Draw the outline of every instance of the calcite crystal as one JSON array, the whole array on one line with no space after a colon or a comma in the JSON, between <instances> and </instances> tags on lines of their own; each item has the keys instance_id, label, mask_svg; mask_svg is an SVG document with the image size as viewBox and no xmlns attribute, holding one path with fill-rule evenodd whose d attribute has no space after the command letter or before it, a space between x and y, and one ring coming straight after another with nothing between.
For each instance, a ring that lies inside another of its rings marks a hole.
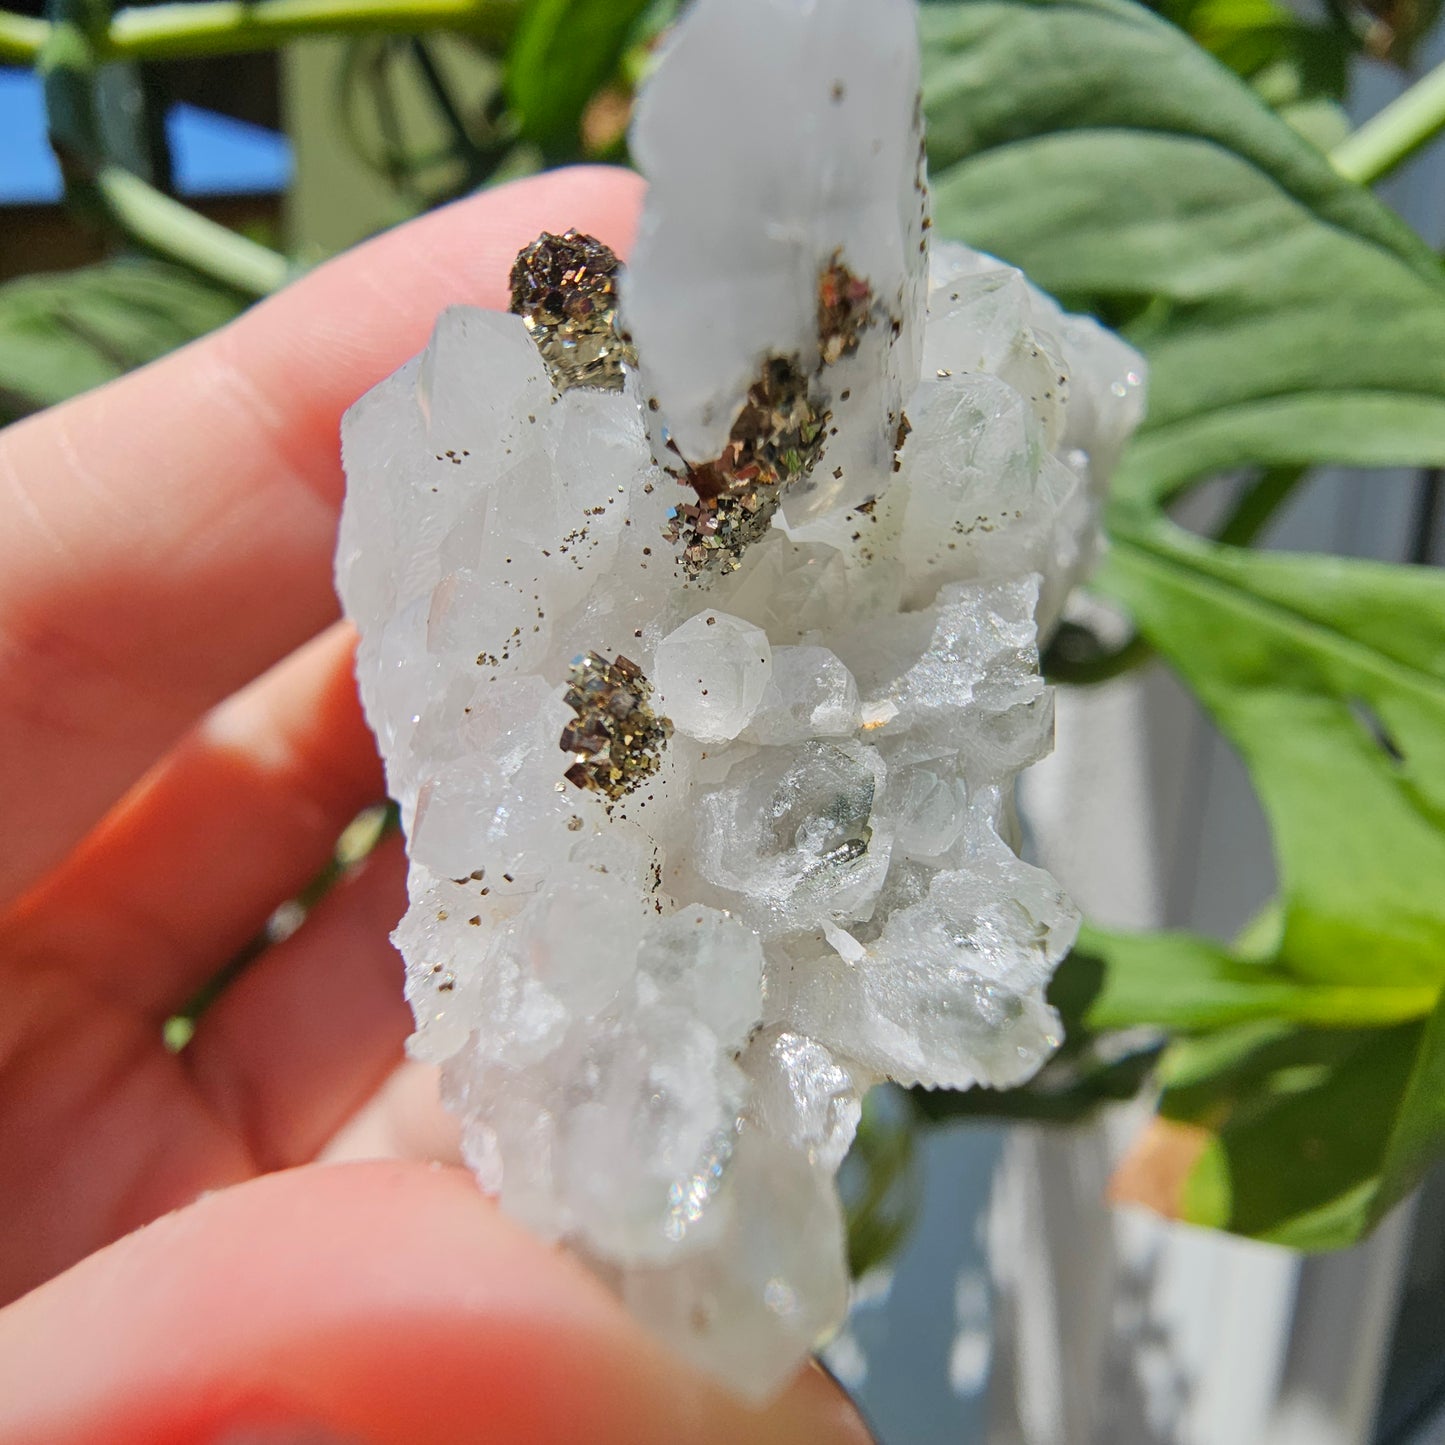
<instances>
[{"instance_id":1,"label":"calcite crystal","mask_svg":"<svg viewBox=\"0 0 1445 1445\"><path fill-rule=\"evenodd\" d=\"M920 142L915 15L902 0L694 0L640 102L632 147L651 184L631 268L620 276L592 237L550 234L518 258L512 315L456 307L440 317L429 349L357 403L343 427L348 487L337 563L341 593L361 635L357 672L409 842L410 906L396 933L417 1023L411 1052L436 1063L480 1184L541 1235L567 1241L672 1346L755 1399L773 1392L844 1312L848 1290L836 1173L873 1083L1006 1087L1029 1077L1059 1041L1044 987L1078 926L1075 910L1049 877L1017 856L1013 782L1053 741L1037 646L1095 553L1099 500L1142 405L1140 358L1093 322L1066 314L1006 265L930 236Z\"/></svg>"}]
</instances>

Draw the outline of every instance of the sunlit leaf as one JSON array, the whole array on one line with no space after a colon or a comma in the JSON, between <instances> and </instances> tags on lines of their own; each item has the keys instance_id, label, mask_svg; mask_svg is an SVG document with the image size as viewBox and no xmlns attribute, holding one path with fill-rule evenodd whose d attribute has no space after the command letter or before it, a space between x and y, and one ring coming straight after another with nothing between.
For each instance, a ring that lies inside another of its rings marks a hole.
<instances>
[{"instance_id":1,"label":"sunlit leaf","mask_svg":"<svg viewBox=\"0 0 1445 1445\"><path fill-rule=\"evenodd\" d=\"M1129 1180L1148 1178L1157 1195L1145 1201L1177 1217L1304 1249L1337 1248L1357 1240L1408 1192L1445 1144L1445 1009L1444 1005L1427 1018L1386 1029L1298 1030L1265 1027L1238 1031L1200 1043L1178 1042L1166 1056L1160 1124L1135 1153L1149 1159L1149 1173L1124 1163L1124 1196L1136 1194Z\"/></svg>"},{"instance_id":2,"label":"sunlit leaf","mask_svg":"<svg viewBox=\"0 0 1445 1445\"><path fill-rule=\"evenodd\" d=\"M1115 485L1121 497L1161 498L1199 477L1239 465L1326 461L1369 466L1445 461L1445 278L1439 258L1365 190L1346 181L1243 83L1169 24L1120 0L971 0L924 7L925 92L937 227L1024 267L1044 287L1119 323L1147 352L1151 366L1150 416Z\"/></svg>"},{"instance_id":3,"label":"sunlit leaf","mask_svg":"<svg viewBox=\"0 0 1445 1445\"><path fill-rule=\"evenodd\" d=\"M1248 764L1271 827L1285 911L1278 957L1299 979L1354 986L1439 987L1445 971L1445 572L1353 560L1245 551L1201 542L1162 521L1151 526L1116 525L1116 546L1102 582L1131 608L1141 630L1189 684Z\"/></svg>"},{"instance_id":4,"label":"sunlit leaf","mask_svg":"<svg viewBox=\"0 0 1445 1445\"><path fill-rule=\"evenodd\" d=\"M1233 469L1445 462L1445 279L1439 259L1365 190L1346 181L1244 82L1170 25L1122 0L969 0L924 8L925 90L938 229L1021 264L1043 286L1123 327L1149 356L1150 415L1122 465L1109 518L1112 547L1099 584L1127 607L1140 634L1195 693L1247 764L1271 827L1281 894L1274 923L1244 948L1177 933L1122 935L1091 928L1055 986L1078 995L1071 1022L1087 1046L1117 1030L1169 1030L1163 1115L1120 1188L1182 1218L1315 1248L1349 1243L1408 1189L1445 1141L1445 1066L1438 1009L1445 955L1445 575L1421 568L1247 551L1194 538L1165 519L1159 507L1190 483ZM1179 0L1180 17L1257 84L1293 56L1275 104L1309 99L1298 34L1262 0ZM1090 1079L1064 1077L1063 1098L1085 1097Z\"/></svg>"}]
</instances>

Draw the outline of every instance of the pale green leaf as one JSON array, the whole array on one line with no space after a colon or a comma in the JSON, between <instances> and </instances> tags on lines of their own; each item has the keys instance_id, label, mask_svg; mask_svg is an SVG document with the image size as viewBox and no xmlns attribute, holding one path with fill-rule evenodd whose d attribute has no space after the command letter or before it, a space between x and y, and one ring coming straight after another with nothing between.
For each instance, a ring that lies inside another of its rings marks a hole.
<instances>
[{"instance_id":1,"label":"pale green leaf","mask_svg":"<svg viewBox=\"0 0 1445 1445\"><path fill-rule=\"evenodd\" d=\"M227 322L243 308L244 300L180 268L156 261L124 260L61 274L32 276L0 285L0 422L11 420L107 381Z\"/></svg>"},{"instance_id":2,"label":"pale green leaf","mask_svg":"<svg viewBox=\"0 0 1445 1445\"><path fill-rule=\"evenodd\" d=\"M1151 367L1150 416L1116 483L1121 497L1164 497L1202 475L1241 465L1331 462L1378 465L1445 461L1445 278L1438 258L1365 190L1340 178L1323 157L1239 80L1170 25L1122 0L970 0L924 7L925 95L937 227L1020 265L1041 285L1118 323L1146 350Z\"/></svg>"},{"instance_id":3,"label":"pale green leaf","mask_svg":"<svg viewBox=\"0 0 1445 1445\"><path fill-rule=\"evenodd\" d=\"M1322 1025L1384 1024L1416 1019L1433 1008L1439 991L1432 985L1386 985L1374 983L1318 983L1302 978L1281 962L1247 960L1218 942L1185 932L1123 933L1085 926L1067 969L1077 969L1084 961L1100 962L1099 985L1080 1022L1097 1032L1147 1026L1187 1031L1214 1030L1252 1021L1289 1021Z\"/></svg>"}]
</instances>

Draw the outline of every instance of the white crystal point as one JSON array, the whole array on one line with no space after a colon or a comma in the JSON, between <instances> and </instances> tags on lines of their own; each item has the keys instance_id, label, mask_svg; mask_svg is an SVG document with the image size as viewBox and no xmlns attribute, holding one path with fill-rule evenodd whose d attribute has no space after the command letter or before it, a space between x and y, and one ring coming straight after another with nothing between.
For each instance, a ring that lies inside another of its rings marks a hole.
<instances>
[{"instance_id":1,"label":"white crystal point","mask_svg":"<svg viewBox=\"0 0 1445 1445\"><path fill-rule=\"evenodd\" d=\"M1012 268L948 242L929 252L918 165L916 40L907 0L697 0L682 18L639 107L634 144L652 183L622 299L639 360L599 384L542 362L537 326L555 366L562 323L453 307L440 318L427 351L355 404L342 426L347 485L337 557L338 588L360 635L357 676L408 840L410 904L395 933L417 1026L409 1052L435 1064L477 1180L532 1230L573 1247L673 1347L751 1400L777 1391L846 1308L845 1234L835 1179L872 1083L1004 1087L1028 1078L1060 1040L1045 988L1079 921L1051 878L1015 855L1014 781L1052 742L1052 699L1039 674L1039 643L1094 556L1106 479L1141 412L1140 358L1093 322L1067 315ZM575 321L603 351L623 352L605 300Z\"/></svg>"},{"instance_id":2,"label":"white crystal point","mask_svg":"<svg viewBox=\"0 0 1445 1445\"><path fill-rule=\"evenodd\" d=\"M551 386L536 348L518 317L467 306L452 306L440 315L416 379L417 405L424 422L427 439L450 465L475 471L487 481L503 468L507 440L514 440L525 415L550 400ZM494 439L493 454L483 457L472 451L480 436ZM467 383L482 368L489 384L481 387Z\"/></svg>"},{"instance_id":3,"label":"white crystal point","mask_svg":"<svg viewBox=\"0 0 1445 1445\"><path fill-rule=\"evenodd\" d=\"M886 766L878 750L851 740L816 739L788 748L766 749L735 764L723 784L701 797L697 839L698 868L706 879L718 887L747 922L765 936L805 928L810 923L868 917L888 870L889 839L877 808L886 780Z\"/></svg>"},{"instance_id":4,"label":"white crystal point","mask_svg":"<svg viewBox=\"0 0 1445 1445\"><path fill-rule=\"evenodd\" d=\"M1062 1039L1057 1014L1043 997L1047 981L1076 938L1080 914L1047 874L1024 863L991 833L977 844L965 866L934 874L922 899L891 912L879 935L852 957L823 955L795 973L790 1016L803 1032L828 1039L865 1068L902 1083L959 1088L982 1084L1002 1089L1030 1077Z\"/></svg>"},{"instance_id":5,"label":"white crystal point","mask_svg":"<svg viewBox=\"0 0 1445 1445\"><path fill-rule=\"evenodd\" d=\"M774 649L772 676L755 712L741 734L743 741L777 745L818 737L841 737L853 735L862 723L857 683L841 660L826 647L794 646Z\"/></svg>"},{"instance_id":6,"label":"white crystal point","mask_svg":"<svg viewBox=\"0 0 1445 1445\"><path fill-rule=\"evenodd\" d=\"M755 1038L742 1060L742 1068L752 1084L750 1115L766 1133L781 1140L832 1175L839 1168L856 1133L861 1113L861 1094L872 1077L865 1074L861 1084L830 1050L813 1038L787 1029L771 1028Z\"/></svg>"},{"instance_id":7,"label":"white crystal point","mask_svg":"<svg viewBox=\"0 0 1445 1445\"><path fill-rule=\"evenodd\" d=\"M1032 349L1039 348L1059 362L1066 379L1064 394L1049 397L1050 383L1039 374L1044 386L1017 386L1042 411L1062 411L1065 429L1055 445L1062 456L1080 455L1088 469L1091 484L1101 496L1125 442L1144 417L1146 367L1141 354L1092 318L1068 314L1019 270L954 241L936 241L930 251L929 310L924 376L934 376L937 369L961 367L999 375L1016 366L1015 379L1027 378ZM981 344L976 367L969 360Z\"/></svg>"},{"instance_id":8,"label":"white crystal point","mask_svg":"<svg viewBox=\"0 0 1445 1445\"><path fill-rule=\"evenodd\" d=\"M452 1054L442 1075L448 1095L468 1119L464 1151L510 1209L547 1236L576 1236L598 1257L616 1262L665 1261L699 1247L725 1225L725 1212L707 1209L731 1153L731 1140L749 1091L735 1058L762 1011L762 949L756 937L722 913L699 906L662 918L643 908L642 894L607 882L613 875L575 867L561 872L548 891L534 894L494 937L480 970L468 983L485 1010L465 1052Z\"/></svg>"},{"instance_id":9,"label":"white crystal point","mask_svg":"<svg viewBox=\"0 0 1445 1445\"><path fill-rule=\"evenodd\" d=\"M633 152L652 189L622 294L626 323L637 344L645 390L660 403L660 420L685 458L701 463L717 456L766 357L817 357L819 275L836 257L867 283L881 310L858 350L820 377L820 394L838 430L815 473L818 490L789 504L811 512L823 507L856 470L878 471L893 454L901 407L918 376L918 310L926 267L924 194L919 183L918 55L914 6L897 0L696 0L639 103L631 138Z\"/></svg>"},{"instance_id":10,"label":"white crystal point","mask_svg":"<svg viewBox=\"0 0 1445 1445\"><path fill-rule=\"evenodd\" d=\"M685 1358L718 1377L746 1399L761 1402L771 1397L790 1379L809 1350L844 1317L847 1299L843 1217L829 1171L758 1129L745 1127L736 1143L721 1204L728 1206L728 1226L718 1239L675 1264L659 1269L636 1268L623 1273L622 1295L629 1308Z\"/></svg>"},{"instance_id":11,"label":"white crystal point","mask_svg":"<svg viewBox=\"0 0 1445 1445\"><path fill-rule=\"evenodd\" d=\"M659 707L679 731L705 743L721 743L736 738L749 723L763 698L772 676L772 647L765 632L747 621L712 608L696 614L657 645L654 674L659 696Z\"/></svg>"},{"instance_id":12,"label":"white crystal point","mask_svg":"<svg viewBox=\"0 0 1445 1445\"><path fill-rule=\"evenodd\" d=\"M1143 417L1146 367L1139 353L1090 318L1069 315L1018 270L955 242L941 241L931 248L923 384L909 408L915 429L903 454L904 469L915 469L908 485L896 489L885 509L897 519L906 506L911 537L903 552L915 560L909 586L916 598L946 579L1000 576L1025 566L1042 574L1036 616L1042 636L1051 633L1068 593L1087 573L1098 554L1100 505L1124 445ZM1006 455L1000 445L1006 428L976 421L991 411L1029 439Z\"/></svg>"},{"instance_id":13,"label":"white crystal point","mask_svg":"<svg viewBox=\"0 0 1445 1445\"><path fill-rule=\"evenodd\" d=\"M659 997L683 1007L708 1026L725 1047L740 1047L761 1017L764 956L758 936L726 913L698 903L651 925L638 959L639 970L649 978Z\"/></svg>"},{"instance_id":14,"label":"white crystal point","mask_svg":"<svg viewBox=\"0 0 1445 1445\"><path fill-rule=\"evenodd\" d=\"M971 276L958 276L929 290L930 323L925 334L924 375L980 373L998 378L1022 398L1040 424L1042 445L1057 448L1064 429L1070 390L1069 370L1058 340L1036 322L1030 289L1022 274L1013 268L1001 267Z\"/></svg>"},{"instance_id":15,"label":"white crystal point","mask_svg":"<svg viewBox=\"0 0 1445 1445\"><path fill-rule=\"evenodd\" d=\"M935 863L944 859L962 834L968 818L968 799L966 781L951 768L925 763L900 770L891 791L896 815L895 846L900 856L918 862Z\"/></svg>"},{"instance_id":16,"label":"white crystal point","mask_svg":"<svg viewBox=\"0 0 1445 1445\"><path fill-rule=\"evenodd\" d=\"M1084 483L1047 448L1039 416L1025 396L995 377L980 375L926 381L917 391L910 414L915 433L905 451L906 481L887 508L899 507L900 552L909 562L908 597L919 603L932 599L942 582L963 578L1004 578L1032 572L1044 577L1071 576L1078 567L1083 540L1089 537L1093 516Z\"/></svg>"}]
</instances>

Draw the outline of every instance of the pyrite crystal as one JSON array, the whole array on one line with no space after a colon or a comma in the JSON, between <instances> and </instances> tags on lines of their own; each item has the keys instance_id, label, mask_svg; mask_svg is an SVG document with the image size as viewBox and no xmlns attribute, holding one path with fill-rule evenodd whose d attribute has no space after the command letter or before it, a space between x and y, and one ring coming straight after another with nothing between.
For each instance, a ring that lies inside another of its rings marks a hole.
<instances>
[{"instance_id":1,"label":"pyrite crystal","mask_svg":"<svg viewBox=\"0 0 1445 1445\"><path fill-rule=\"evenodd\" d=\"M342 429L347 488L338 553L339 590L360 634L357 673L408 841L410 905L396 932L417 1025L410 1052L435 1064L478 1182L532 1230L570 1245L675 1349L754 1400L775 1392L847 1307L844 1224L834 1179L873 1083L1007 1087L1028 1078L1060 1040L1046 988L1078 917L1051 877L1016 856L1015 780L1052 745L1052 700L1038 673L1038 647L1093 558L1106 482L1143 406L1140 358L1092 321L1068 315L1011 267L931 235L920 157L916 16L905 0L693 0L638 102L630 146L650 185L627 271L593 238L548 234L524 251L513 274L513 315L456 306L441 316L428 350L353 406Z\"/></svg>"},{"instance_id":2,"label":"pyrite crystal","mask_svg":"<svg viewBox=\"0 0 1445 1445\"><path fill-rule=\"evenodd\" d=\"M680 567L687 579L738 570L746 549L766 534L789 486L807 479L823 450L832 414L819 381L826 369L858 350L862 333L875 320L872 287L843 264L841 249L832 255L817 277L817 359L806 367L798 355L767 357L734 422L722 454L711 462L667 467L671 474L696 493L696 500L678 504L671 513L664 536L679 547ZM851 394L845 389L840 399L847 402ZM905 433L900 425L898 448Z\"/></svg>"},{"instance_id":3,"label":"pyrite crystal","mask_svg":"<svg viewBox=\"0 0 1445 1445\"><path fill-rule=\"evenodd\" d=\"M831 365L858 349L863 331L872 319L872 291L867 281L854 275L843 262L840 251L835 253L818 278L818 308L819 358L822 365Z\"/></svg>"},{"instance_id":4,"label":"pyrite crystal","mask_svg":"<svg viewBox=\"0 0 1445 1445\"><path fill-rule=\"evenodd\" d=\"M623 797L658 768L661 751L673 731L670 720L656 717L649 705L653 689L639 667L620 653L613 662L590 651L575 660L570 669L570 684L563 700L576 716L561 734L560 747L576 759L564 776L577 788L600 792L614 801Z\"/></svg>"},{"instance_id":5,"label":"pyrite crystal","mask_svg":"<svg viewBox=\"0 0 1445 1445\"><path fill-rule=\"evenodd\" d=\"M616 329L618 258L607 246L592 237L571 229L560 235L545 233L519 253L510 275L512 312L521 316L547 364L554 384L560 392L576 385L616 390L623 386L623 363L630 358L630 348Z\"/></svg>"},{"instance_id":6,"label":"pyrite crystal","mask_svg":"<svg viewBox=\"0 0 1445 1445\"><path fill-rule=\"evenodd\" d=\"M678 504L663 534L679 546L682 570L691 579L711 568L724 572L736 570L747 547L767 533L787 485L806 476L821 453L828 412L819 413L809 396L808 378L795 359L772 357L765 361L735 421L723 454L709 463L668 470L696 493L696 501Z\"/></svg>"}]
</instances>

